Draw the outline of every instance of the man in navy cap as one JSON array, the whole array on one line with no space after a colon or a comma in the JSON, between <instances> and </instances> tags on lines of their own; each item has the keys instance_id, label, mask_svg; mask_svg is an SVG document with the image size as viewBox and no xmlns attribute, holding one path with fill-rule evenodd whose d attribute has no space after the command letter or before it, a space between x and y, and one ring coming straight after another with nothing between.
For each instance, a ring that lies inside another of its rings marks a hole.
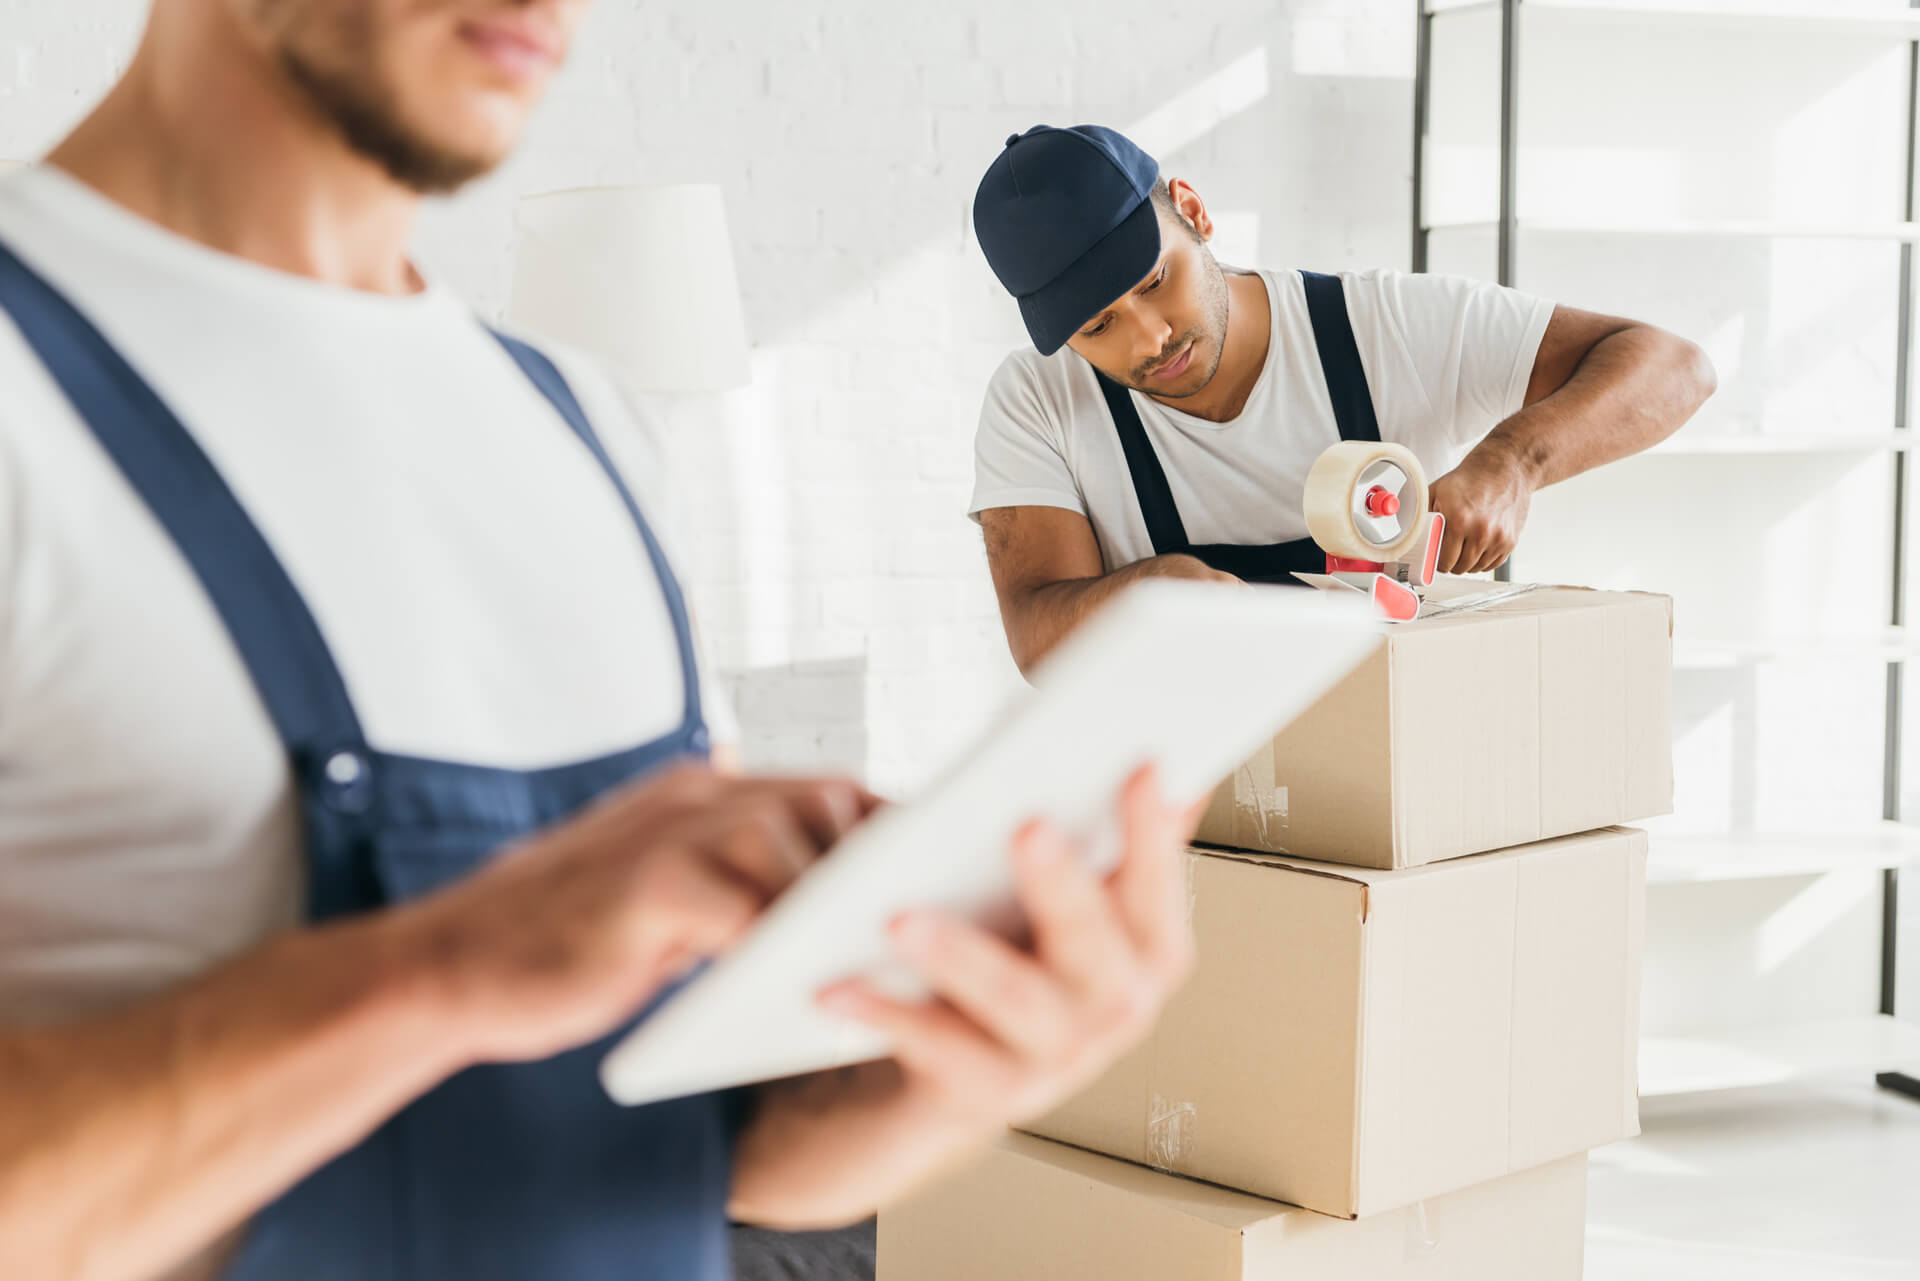
<instances>
[{"instance_id":1,"label":"man in navy cap","mask_svg":"<svg viewBox=\"0 0 1920 1281\"><path fill-rule=\"evenodd\" d=\"M1339 439L1384 440L1409 447L1432 477L1432 506L1448 518L1439 571L1471 574L1499 566L1517 541L1536 489L1657 444L1684 423L1714 390L1714 371L1698 346L1648 325L1563 306L1481 281L1383 270L1340 274L1223 268L1208 246L1214 227L1201 195L1120 134L1100 126L1038 127L1009 139L980 184L974 206L975 233L996 275L1017 301L1035 348L1010 355L989 386L977 436L976 487L969 513L981 522L1011 649L1024 671L1117 589L1146 576L1288 582L1295 571L1324 569L1324 555L1307 537L1302 491L1314 459Z\"/></svg>"}]
</instances>

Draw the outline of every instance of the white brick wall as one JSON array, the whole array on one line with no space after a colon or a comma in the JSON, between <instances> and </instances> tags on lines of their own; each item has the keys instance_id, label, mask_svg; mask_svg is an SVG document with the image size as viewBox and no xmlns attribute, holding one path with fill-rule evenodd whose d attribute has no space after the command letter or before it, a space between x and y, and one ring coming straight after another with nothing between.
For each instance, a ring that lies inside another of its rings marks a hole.
<instances>
[{"instance_id":1,"label":"white brick wall","mask_svg":"<svg viewBox=\"0 0 1920 1281\"><path fill-rule=\"evenodd\" d=\"M1413 6L1404 0L1221 0L1186 10L1144 0L822 0L599 0L570 66L513 163L424 220L419 254L491 316L505 305L514 196L523 192L589 183L708 180L724 185L756 358L756 387L715 404L672 406L688 577L719 665L737 673L750 745L780 764L861 764L881 788L908 788L964 741L1019 684L1005 653L976 530L965 519L973 422L987 374L1022 337L1015 314L967 239L972 186L1007 134L1039 121L1144 126L1168 170L1194 180L1264 265L1403 265L1407 240ZM0 0L0 158L39 152L105 88L133 45L144 0Z\"/></svg>"}]
</instances>

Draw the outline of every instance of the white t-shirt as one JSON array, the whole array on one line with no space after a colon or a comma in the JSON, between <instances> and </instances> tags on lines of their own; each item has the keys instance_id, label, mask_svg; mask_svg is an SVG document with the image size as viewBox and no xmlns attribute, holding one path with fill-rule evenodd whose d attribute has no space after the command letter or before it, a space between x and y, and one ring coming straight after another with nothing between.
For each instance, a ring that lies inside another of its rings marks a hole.
<instances>
[{"instance_id":1,"label":"white t-shirt","mask_svg":"<svg viewBox=\"0 0 1920 1281\"><path fill-rule=\"evenodd\" d=\"M98 326L192 431L262 530L318 619L375 749L518 769L570 762L637 745L674 729L684 709L676 636L644 546L607 475L474 315L441 288L398 299L333 288L208 250L141 220L60 172L38 167L0 180L0 239ZM47 1019L112 1004L174 984L298 917L305 889L296 795L282 747L236 651L183 557L73 410L5 312L0 312L0 1021ZM654 523L666 490L653 442L610 382L576 359L561 359L566 377ZM721 738L732 728L709 687L704 703Z\"/></svg>"},{"instance_id":2,"label":"white t-shirt","mask_svg":"<svg viewBox=\"0 0 1920 1281\"><path fill-rule=\"evenodd\" d=\"M1380 270L1341 276L1352 326L1383 439L1410 447L1433 480L1453 469L1492 427L1521 408L1537 351L1554 307L1549 301L1471 279ZM1304 480L1317 456L1340 438L1308 313L1302 278L1294 271L1261 271L1273 317L1266 362L1241 414L1226 423L1197 418L1134 391L1130 394L1163 468L1188 536L1194 544L1268 545L1308 537L1303 511ZM969 514L996 507L1051 506L1081 513L1090 519L1108 572L1155 554L1115 427L1091 365L1065 346L1049 357L1024 348L1004 360L988 388L976 438L976 483Z\"/></svg>"}]
</instances>

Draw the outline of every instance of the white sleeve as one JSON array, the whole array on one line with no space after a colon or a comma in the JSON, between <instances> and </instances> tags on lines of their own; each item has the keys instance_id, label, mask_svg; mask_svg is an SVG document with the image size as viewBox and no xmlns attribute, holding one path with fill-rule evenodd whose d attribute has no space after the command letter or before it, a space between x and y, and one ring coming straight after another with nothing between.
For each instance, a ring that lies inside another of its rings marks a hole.
<instances>
[{"instance_id":1,"label":"white sleeve","mask_svg":"<svg viewBox=\"0 0 1920 1281\"><path fill-rule=\"evenodd\" d=\"M713 745L737 745L742 737L738 719L718 675L685 572L686 561L678 552L686 544L682 536L684 516L674 499L688 487L673 484L667 475L672 456L657 419L587 357L546 347L579 399L602 444L641 509L680 584L687 608L699 674L701 711Z\"/></svg>"},{"instance_id":2,"label":"white sleeve","mask_svg":"<svg viewBox=\"0 0 1920 1281\"><path fill-rule=\"evenodd\" d=\"M1433 412L1431 427L1438 437L1435 444L1462 451L1476 445L1490 429L1522 408L1538 350L1555 307L1551 301L1483 281L1454 276L1384 272L1377 278L1383 307L1411 359Z\"/></svg>"},{"instance_id":3,"label":"white sleeve","mask_svg":"<svg viewBox=\"0 0 1920 1281\"><path fill-rule=\"evenodd\" d=\"M1086 514L1086 507L1065 455L1063 433L1056 414L1047 406L1034 373L1020 352L1002 363L989 384L976 433L976 481L968 514L977 521L982 510L1016 506L1050 506Z\"/></svg>"}]
</instances>

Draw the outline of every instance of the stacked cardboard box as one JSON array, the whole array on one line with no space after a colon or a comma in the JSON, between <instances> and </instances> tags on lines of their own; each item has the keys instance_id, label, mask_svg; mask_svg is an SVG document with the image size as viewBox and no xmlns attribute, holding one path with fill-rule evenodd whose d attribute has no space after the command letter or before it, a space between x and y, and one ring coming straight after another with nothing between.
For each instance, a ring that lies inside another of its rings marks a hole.
<instances>
[{"instance_id":1,"label":"stacked cardboard box","mask_svg":"<svg viewBox=\"0 0 1920 1281\"><path fill-rule=\"evenodd\" d=\"M1586 1157L1575 1157L1352 1223L1025 1135L1007 1135L982 1161L880 1219L878 1250L881 1281L1475 1281L1560 1281L1580 1275L1587 1181Z\"/></svg>"},{"instance_id":2,"label":"stacked cardboard box","mask_svg":"<svg viewBox=\"0 0 1920 1281\"><path fill-rule=\"evenodd\" d=\"M1474 1277L1561 1281L1581 1275L1586 1151L1637 1132L1636 1059L1645 835L1616 825L1670 809L1670 603L1661 597L1552 588L1475 603L1454 583L1434 593L1441 613L1391 630L1378 653L1222 786L1187 862L1199 966L1147 1042L1076 1099L991 1151L982 1163L881 1217L881 1281L1011 1281L1020 1277L1185 1278L1194 1281Z\"/></svg>"}]
</instances>

